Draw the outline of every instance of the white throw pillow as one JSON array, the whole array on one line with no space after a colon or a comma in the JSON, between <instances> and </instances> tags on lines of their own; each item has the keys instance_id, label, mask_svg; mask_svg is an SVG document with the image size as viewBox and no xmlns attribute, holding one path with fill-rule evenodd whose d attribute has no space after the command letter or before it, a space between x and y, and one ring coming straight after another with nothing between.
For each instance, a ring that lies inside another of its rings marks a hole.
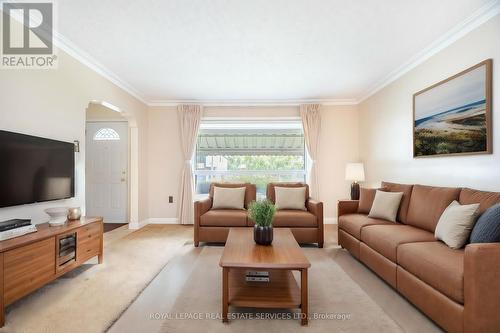
<instances>
[{"instance_id":1,"label":"white throw pillow","mask_svg":"<svg viewBox=\"0 0 500 333\"><path fill-rule=\"evenodd\" d=\"M213 200L212 209L244 209L244 204L246 187L230 188L222 187L218 187L214 186Z\"/></svg>"},{"instance_id":2,"label":"white throw pillow","mask_svg":"<svg viewBox=\"0 0 500 333\"><path fill-rule=\"evenodd\" d=\"M479 206L481 204L460 205L457 201L453 201L445 210L442 214L435 229L435 238L441 240L451 248L454 249L460 249L467 243L477 218Z\"/></svg>"},{"instance_id":3,"label":"white throw pillow","mask_svg":"<svg viewBox=\"0 0 500 333\"><path fill-rule=\"evenodd\" d=\"M305 204L306 198L305 200L306 187L275 187L275 201L276 209L281 210L285 209L298 210L306 210Z\"/></svg>"},{"instance_id":4,"label":"white throw pillow","mask_svg":"<svg viewBox=\"0 0 500 333\"><path fill-rule=\"evenodd\" d=\"M389 221L396 222L396 218L397 214L403 194L403 192L388 192L377 190L375 196L371 209L369 213L368 217L375 218L384 219Z\"/></svg>"}]
</instances>

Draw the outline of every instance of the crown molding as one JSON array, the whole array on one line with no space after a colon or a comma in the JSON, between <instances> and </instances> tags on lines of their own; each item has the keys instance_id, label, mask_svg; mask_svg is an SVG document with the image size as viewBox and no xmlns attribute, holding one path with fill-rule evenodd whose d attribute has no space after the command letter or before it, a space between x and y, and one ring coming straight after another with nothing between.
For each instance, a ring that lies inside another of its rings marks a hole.
<instances>
[{"instance_id":1,"label":"crown molding","mask_svg":"<svg viewBox=\"0 0 500 333\"><path fill-rule=\"evenodd\" d=\"M143 94L122 79L117 75L100 63L89 54L81 49L57 31L54 31L54 43L58 48L66 53L101 76L110 81L146 105L148 104Z\"/></svg>"},{"instance_id":2,"label":"crown molding","mask_svg":"<svg viewBox=\"0 0 500 333\"><path fill-rule=\"evenodd\" d=\"M431 57L447 47L470 32L486 22L500 13L500 0L493 0L480 8L465 20L453 28L444 35L435 41L427 47L415 55L408 61L390 73L381 80L376 83L363 95L358 100L359 104L402 76Z\"/></svg>"},{"instance_id":3,"label":"crown molding","mask_svg":"<svg viewBox=\"0 0 500 333\"><path fill-rule=\"evenodd\" d=\"M301 104L311 104L334 105L355 105L359 102L355 99L263 99L265 100L257 99L248 99L244 100L234 99L225 99L215 100L209 99L203 100L181 99L175 100L154 100L148 103L148 106L153 107L167 107L176 106L180 104L199 104L206 107L235 106L297 106Z\"/></svg>"},{"instance_id":4,"label":"crown molding","mask_svg":"<svg viewBox=\"0 0 500 333\"><path fill-rule=\"evenodd\" d=\"M155 100L149 101L139 91L123 80L91 56L58 32L54 32L54 44L60 49L94 71L98 74L107 79L139 100L148 106L153 107L161 107L176 106L180 104L200 104L207 107L220 106L297 106L301 104L310 104L315 103L325 105L355 105L359 102L355 99L244 99L201 99L203 100L191 99Z\"/></svg>"},{"instance_id":5,"label":"crown molding","mask_svg":"<svg viewBox=\"0 0 500 333\"><path fill-rule=\"evenodd\" d=\"M108 80L122 89L143 103L147 105L147 102L143 96L139 91L123 80L95 59L57 31L55 30L52 32L53 36L53 43L58 49L63 51L104 78ZM22 18L15 16L10 16L21 24L24 24ZM9 2L19 3L23 1L15 0L10 0ZM32 21L30 18L30 24L36 25L39 23ZM6 1L0 0L0 5ZM0 12L4 13L1 6L0 7ZM53 1L54 6L58 4Z\"/></svg>"},{"instance_id":6,"label":"crown molding","mask_svg":"<svg viewBox=\"0 0 500 333\"><path fill-rule=\"evenodd\" d=\"M54 43L58 48L95 72L119 87L146 105L152 107L176 106L180 104L201 104L208 107L213 106L296 106L302 104L315 103L325 105L356 105L362 102L428 59L500 13L500 0L492 0L479 9L440 38L418 53L405 63L374 84L360 98L346 99L249 99L245 100L233 99L202 99L198 100L194 99L148 100L145 95L100 63L94 58L58 32L54 30Z\"/></svg>"}]
</instances>

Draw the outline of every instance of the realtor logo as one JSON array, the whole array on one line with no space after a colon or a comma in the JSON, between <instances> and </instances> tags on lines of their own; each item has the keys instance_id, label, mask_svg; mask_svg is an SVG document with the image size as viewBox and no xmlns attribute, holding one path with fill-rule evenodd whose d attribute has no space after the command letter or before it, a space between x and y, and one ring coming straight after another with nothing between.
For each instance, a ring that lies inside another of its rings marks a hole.
<instances>
[{"instance_id":1,"label":"realtor logo","mask_svg":"<svg viewBox=\"0 0 500 333\"><path fill-rule=\"evenodd\" d=\"M54 22L52 2L4 2L2 5L2 55L1 68L55 68L56 57L53 46L53 30Z\"/></svg>"}]
</instances>

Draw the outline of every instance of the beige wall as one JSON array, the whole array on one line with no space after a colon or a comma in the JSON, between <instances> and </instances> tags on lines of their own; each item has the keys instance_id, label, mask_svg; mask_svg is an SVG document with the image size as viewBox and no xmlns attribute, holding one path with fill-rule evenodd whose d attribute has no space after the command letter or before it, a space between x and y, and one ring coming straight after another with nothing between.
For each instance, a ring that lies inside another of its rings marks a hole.
<instances>
[{"instance_id":1,"label":"beige wall","mask_svg":"<svg viewBox=\"0 0 500 333\"><path fill-rule=\"evenodd\" d=\"M76 195L74 199L0 209L0 219L23 217L33 218L35 222L44 222L47 218L42 209L57 206L85 206L84 184L85 180L84 168L85 164L85 130L86 111L90 101L106 101L120 108L128 119L134 118L139 129L139 217L141 221L151 218L176 218L178 200L180 171L183 163L180 148L177 114L174 107L156 108L149 108L125 92L69 56L59 51L59 69L44 71L2 71L0 78L0 88L2 92L0 103L0 119L1 129L67 141L80 140L81 152L76 155ZM348 185L343 178L343 170L345 162L358 159L357 111L355 107L331 106L323 106L323 114L321 156L318 162L321 187L320 198L325 201L325 217L335 217L336 200L348 196ZM298 107L206 107L203 114L208 117L299 117ZM111 116L92 106L89 110L90 120ZM168 204L168 195L174 195L174 204Z\"/></svg>"},{"instance_id":2,"label":"beige wall","mask_svg":"<svg viewBox=\"0 0 500 333\"><path fill-rule=\"evenodd\" d=\"M500 99L500 73L498 66L500 59L500 14L403 76L359 105L360 117L360 154L366 164L368 183L375 185L382 180L436 185L461 186L500 191L500 117L497 113ZM494 154L458 157L445 157L413 159L412 154L412 95L416 92L459 72L488 58L493 58L493 102Z\"/></svg>"},{"instance_id":3,"label":"beige wall","mask_svg":"<svg viewBox=\"0 0 500 333\"><path fill-rule=\"evenodd\" d=\"M147 216L147 179L145 163L147 159L145 154L147 121L146 116L146 106L135 98L65 53L59 50L58 56L59 64L57 69L47 70L2 70L0 74L0 129L67 141L80 140L81 152L76 154L76 194L75 199L12 207L0 209L0 220L12 218L32 218L35 223L44 222L48 217L43 212L44 208L59 206L85 206L85 171L85 112L91 100L106 101L117 106L136 120L139 131L140 156L142 161L139 170L139 192L142 200L139 209L139 217L144 220Z\"/></svg>"},{"instance_id":4,"label":"beige wall","mask_svg":"<svg viewBox=\"0 0 500 333\"><path fill-rule=\"evenodd\" d=\"M300 117L299 108L295 106L279 106L275 107L269 106L230 106L210 107L204 107L203 114L204 117L222 117L220 118L228 117L247 118L251 117L260 118L265 118L269 117L274 118Z\"/></svg>"},{"instance_id":5,"label":"beige wall","mask_svg":"<svg viewBox=\"0 0 500 333\"><path fill-rule=\"evenodd\" d=\"M123 121L127 120L121 113L110 109L106 107L96 103L90 103L86 111L86 121Z\"/></svg>"},{"instance_id":6,"label":"beige wall","mask_svg":"<svg viewBox=\"0 0 500 333\"><path fill-rule=\"evenodd\" d=\"M178 195L180 187L180 179L183 160L180 142L179 122L175 106L168 108L150 108L148 111L148 149L147 153L148 157L148 209L150 218L177 218ZM174 203L168 203L168 195L174 195Z\"/></svg>"},{"instance_id":7,"label":"beige wall","mask_svg":"<svg viewBox=\"0 0 500 333\"><path fill-rule=\"evenodd\" d=\"M183 160L180 145L177 113L175 107L155 107L148 110L148 134L149 216L153 218L177 218L179 182ZM324 106L322 110L322 127L320 151L320 157L318 161L320 184L320 199L325 202L325 217L331 218L336 216L336 200L348 197L349 184L344 179L344 168L346 162L358 160L358 118L356 106ZM299 117L298 107L205 107L204 112L204 117L258 117ZM168 204L168 195L173 195L175 204Z\"/></svg>"},{"instance_id":8,"label":"beige wall","mask_svg":"<svg viewBox=\"0 0 500 333\"><path fill-rule=\"evenodd\" d=\"M463 186L495 190L500 188L500 156L496 151L500 144L500 117L494 117L494 155L412 159L412 94L487 58L494 58L494 82L500 82L500 73L495 67L500 58L500 45L497 40L500 27L499 15L428 60L357 106L323 106L320 154L318 161L320 185L320 199L325 202L325 216L330 219L336 216L336 200L348 197L349 183L344 180L344 163L361 160L366 164L367 184L375 185L382 180L440 185ZM0 129L36 135L66 141L79 140L83 151L76 156L76 198L71 200L0 209L0 220L17 217L30 217L39 222L45 219L44 208L62 205L84 205L85 125L85 111L90 101L106 101L120 108L129 119L135 119L139 130L139 219L166 218L175 219L177 215L179 181L183 160L180 148L178 119L175 107L147 107L130 95L72 58L60 51L58 70L2 70L0 77ZM299 117L298 106L283 107L206 107L203 114L207 117ZM494 100L500 100L500 85L494 84ZM168 195L174 195L174 204L168 204Z\"/></svg>"},{"instance_id":9,"label":"beige wall","mask_svg":"<svg viewBox=\"0 0 500 333\"><path fill-rule=\"evenodd\" d=\"M349 198L350 194L350 182L345 180L345 167L346 163L359 161L359 154L358 113L356 106L323 106L322 111L322 126L320 147L318 163L319 171L320 195L320 199L325 202L324 213L325 217L330 218L335 218L337 213L337 200Z\"/></svg>"}]
</instances>

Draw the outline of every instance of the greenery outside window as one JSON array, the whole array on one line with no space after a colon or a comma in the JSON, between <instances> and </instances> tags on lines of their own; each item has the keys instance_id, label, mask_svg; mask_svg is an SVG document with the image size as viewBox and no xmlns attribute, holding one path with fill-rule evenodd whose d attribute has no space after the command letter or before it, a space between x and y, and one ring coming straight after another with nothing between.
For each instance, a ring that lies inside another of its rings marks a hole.
<instances>
[{"instance_id":1,"label":"greenery outside window","mask_svg":"<svg viewBox=\"0 0 500 333\"><path fill-rule=\"evenodd\" d=\"M207 195L210 183L215 181L238 182L249 182L257 185L257 193L259 198L265 197L266 183L277 181L305 181L306 171L306 155L303 132L301 122L297 120L265 121L230 121L204 120L201 124L196 147L194 167L196 195Z\"/></svg>"}]
</instances>

